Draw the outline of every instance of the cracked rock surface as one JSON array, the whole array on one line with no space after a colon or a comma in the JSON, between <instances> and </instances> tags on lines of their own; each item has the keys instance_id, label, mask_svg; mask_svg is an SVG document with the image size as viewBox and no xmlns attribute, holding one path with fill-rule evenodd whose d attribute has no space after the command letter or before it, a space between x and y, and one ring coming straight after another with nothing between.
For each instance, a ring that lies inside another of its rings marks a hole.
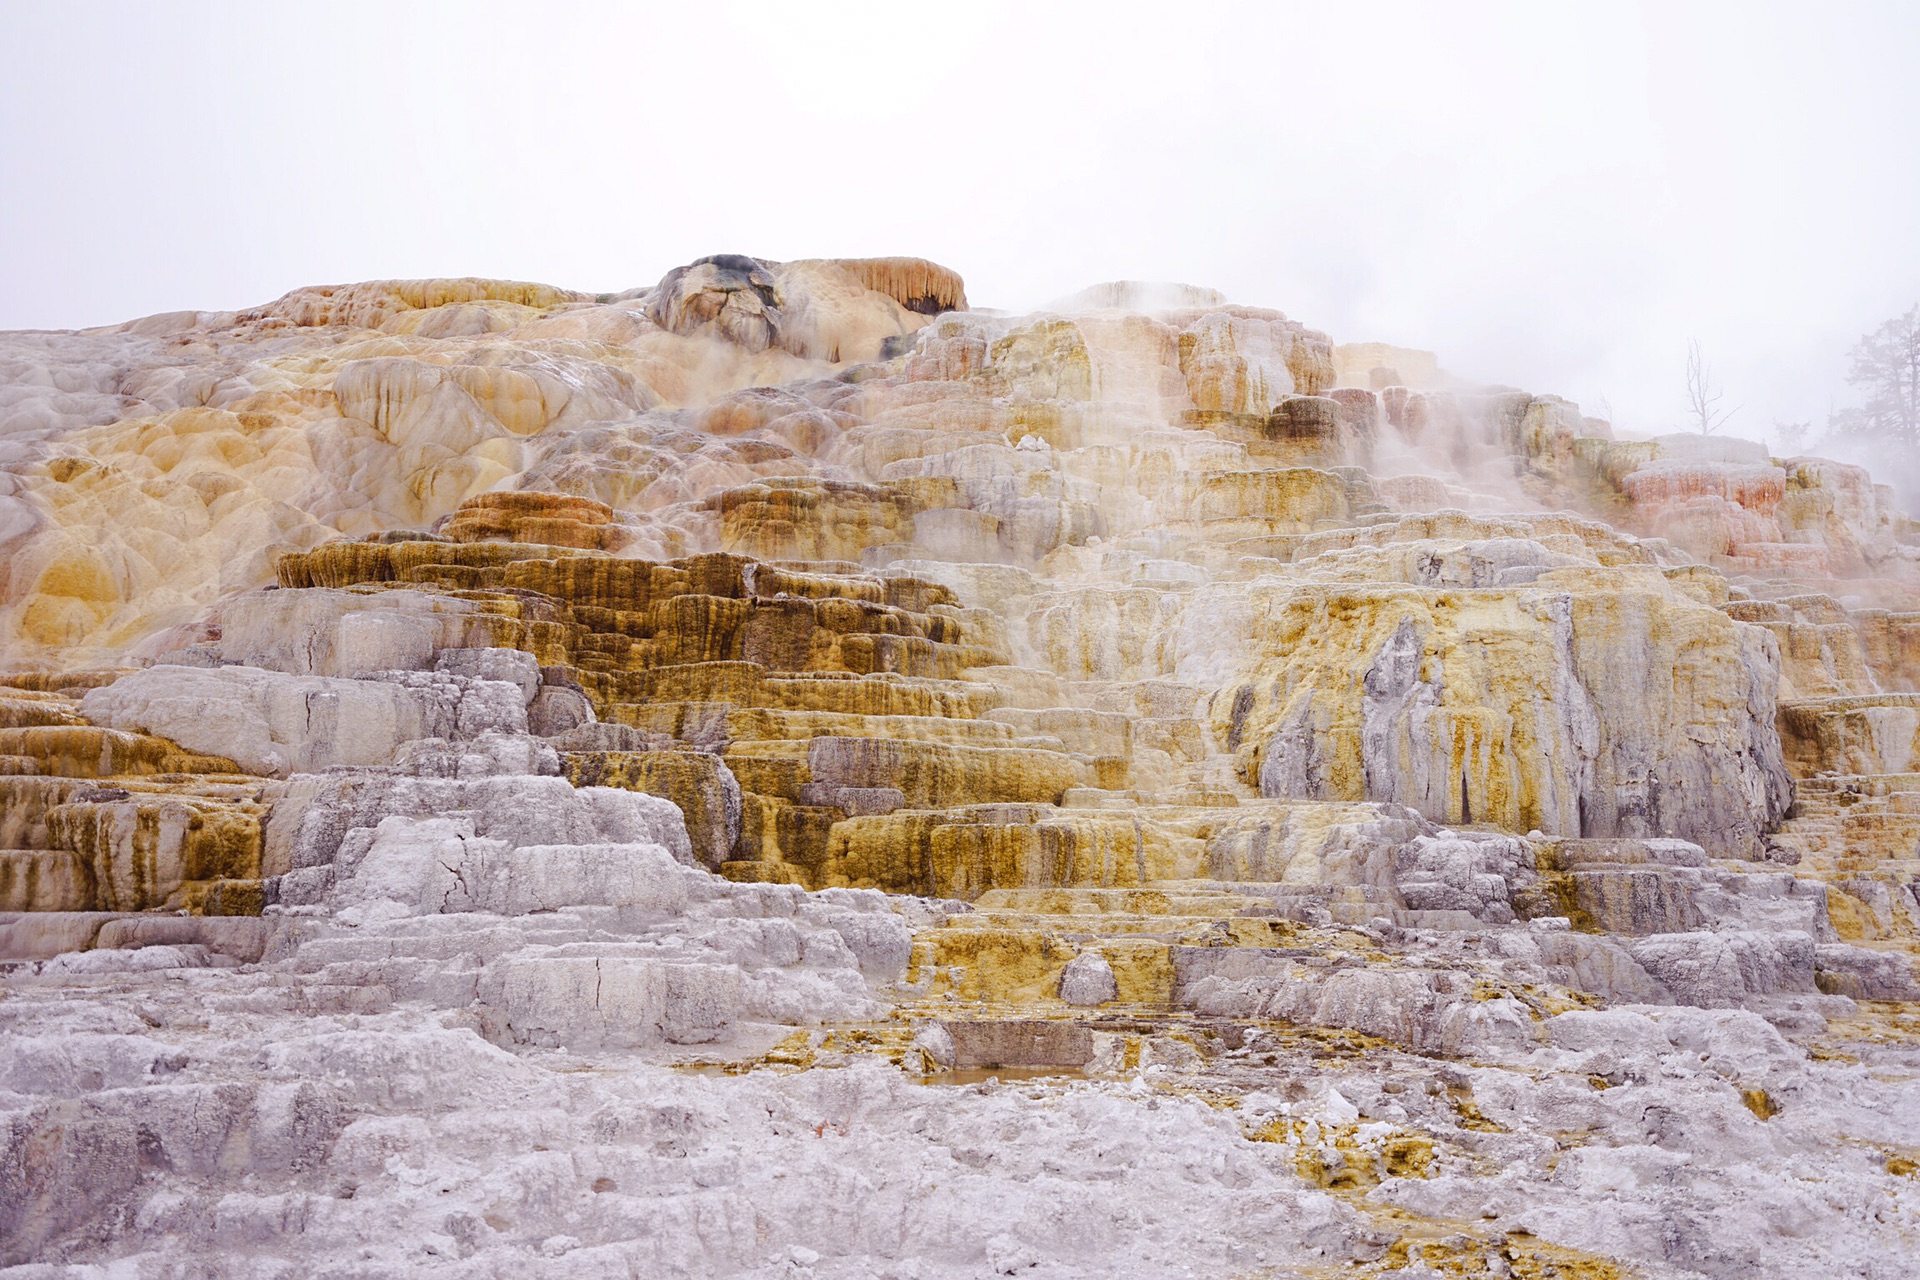
<instances>
[{"instance_id":1,"label":"cracked rock surface","mask_svg":"<svg viewBox=\"0 0 1920 1280\"><path fill-rule=\"evenodd\" d=\"M1920 1246L1920 531L1863 469L1719 439L1626 440L1564 399L1455 380L1428 353L1335 340L1281 314L1186 287L1105 284L1030 316L970 310L959 275L917 258L774 261L718 254L619 295L469 278L308 288L244 313L177 313L90 332L0 335L0 1277L1094 1277L1910 1277Z\"/></svg>"}]
</instances>

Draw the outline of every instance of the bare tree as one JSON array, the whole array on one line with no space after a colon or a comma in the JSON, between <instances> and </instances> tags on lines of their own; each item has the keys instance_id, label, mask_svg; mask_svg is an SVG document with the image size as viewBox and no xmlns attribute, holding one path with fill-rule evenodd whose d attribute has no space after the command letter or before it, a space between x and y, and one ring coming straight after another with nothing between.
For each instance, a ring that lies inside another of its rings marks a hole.
<instances>
[{"instance_id":1,"label":"bare tree","mask_svg":"<svg viewBox=\"0 0 1920 1280\"><path fill-rule=\"evenodd\" d=\"M1903 315L1888 320L1871 333L1863 336L1851 351L1848 381L1865 392L1865 403L1833 415L1836 426L1850 433L1888 437L1909 443L1920 442L1920 304Z\"/></svg>"},{"instance_id":2,"label":"bare tree","mask_svg":"<svg viewBox=\"0 0 1920 1280\"><path fill-rule=\"evenodd\" d=\"M1736 413L1739 409L1719 410L1718 405L1725 392L1713 384L1711 367L1704 360L1697 340L1690 340L1688 349L1687 380L1689 415L1700 434L1707 435L1715 431Z\"/></svg>"}]
</instances>

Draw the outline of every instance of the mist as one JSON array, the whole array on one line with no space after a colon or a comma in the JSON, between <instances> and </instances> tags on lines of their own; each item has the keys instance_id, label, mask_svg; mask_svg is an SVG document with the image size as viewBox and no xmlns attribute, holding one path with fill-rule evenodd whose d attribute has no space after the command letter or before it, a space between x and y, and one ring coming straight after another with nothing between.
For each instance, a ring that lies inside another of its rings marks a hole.
<instances>
[{"instance_id":1,"label":"mist","mask_svg":"<svg viewBox=\"0 0 1920 1280\"><path fill-rule=\"evenodd\" d=\"M1895 140L1920 116L1920 15L1910 5L1451 5L1025 6L989 0L959 12L854 2L823 11L750 3L669 6L343 3L302 9L216 4L10 5L0 16L11 65L0 85L0 154L10 193L0 212L0 327L81 327L167 310L242 308L306 284L388 277L486 274L598 290L630 289L702 254L927 256L961 272L975 305L1024 309L1121 277L1188 282L1285 312L1344 341L1374 340L1430 349L1458 376L1564 395L1633 434L1684 428L1686 343L1698 340L1737 411L1725 432L1765 441L1777 422L1812 421L1816 441L1831 405L1846 402L1845 351L1858 336L1920 298L1920 155Z\"/></svg>"}]
</instances>

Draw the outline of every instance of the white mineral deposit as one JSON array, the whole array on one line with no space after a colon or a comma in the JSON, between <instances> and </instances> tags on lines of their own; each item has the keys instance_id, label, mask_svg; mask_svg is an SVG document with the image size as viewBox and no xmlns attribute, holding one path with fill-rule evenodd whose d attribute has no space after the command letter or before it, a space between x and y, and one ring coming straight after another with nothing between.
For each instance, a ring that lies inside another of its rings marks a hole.
<instances>
[{"instance_id":1,"label":"white mineral deposit","mask_svg":"<svg viewBox=\"0 0 1920 1280\"><path fill-rule=\"evenodd\" d=\"M618 293L474 277L310 286L238 312L180 311L93 329L0 332L0 1280L459 1280L1487 1277L1491 1280L1911 1280L1920 1257L1920 527L1866 467L1697 432L1630 439L1568 399L1451 374L1442 359L1196 286L1112 281L1029 312L974 307L955 268L911 257L777 259L720 253ZM754 199L738 156L700 199Z\"/></svg>"},{"instance_id":2,"label":"white mineral deposit","mask_svg":"<svg viewBox=\"0 0 1920 1280\"><path fill-rule=\"evenodd\" d=\"M1913 842L1920 833L1920 535L1859 467L1706 453L1691 440L1624 445L1561 399L1462 385L1422 353L1344 345L1275 311L1111 285L1034 316L972 313L954 272L910 259L783 263L721 256L611 299L494 280L428 280L303 290L243 314L175 316L90 333L11 335L5 691L0 696L2 1238L10 1275L943 1276L1447 1274L1599 1276L1906 1275L1920 1207ZM1384 454L1423 460L1420 486L1369 469Z\"/></svg>"}]
</instances>

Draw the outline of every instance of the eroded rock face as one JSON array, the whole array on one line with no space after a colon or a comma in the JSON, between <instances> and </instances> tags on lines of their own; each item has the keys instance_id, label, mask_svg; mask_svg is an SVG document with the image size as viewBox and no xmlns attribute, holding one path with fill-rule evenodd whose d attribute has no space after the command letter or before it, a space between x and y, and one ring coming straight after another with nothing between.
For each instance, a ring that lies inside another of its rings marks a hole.
<instances>
[{"instance_id":1,"label":"eroded rock face","mask_svg":"<svg viewBox=\"0 0 1920 1280\"><path fill-rule=\"evenodd\" d=\"M1184 286L1099 285L1030 317L969 311L959 276L919 259L771 261L720 254L619 296L475 279L308 288L246 313L168 315L90 333L0 336L0 1263L167 1274L796 1275L1364 1274L1905 1277L1920 1203L1912 1025L1920 919L1920 576L1911 524L1861 469L1693 437L1627 442L1559 397L1460 384L1424 352L1333 340L1291 319Z\"/></svg>"},{"instance_id":2,"label":"eroded rock face","mask_svg":"<svg viewBox=\"0 0 1920 1280\"><path fill-rule=\"evenodd\" d=\"M1604 586L1562 570L1563 592L1545 575L1526 589L1485 588L1471 592L1368 587L1253 589L1254 611L1236 616L1198 593L1188 606L1202 615L1177 624L1190 671L1236 666L1237 686L1215 698L1215 728L1238 745L1245 775L1272 797L1388 801L1409 805L1436 821L1489 822L1503 829L1586 836L1670 834L1701 841L1728 855L1752 856L1786 810L1791 791L1773 719L1779 664L1770 640L1648 574L1594 569ZM1227 626L1208 623L1226 612Z\"/></svg>"}]
</instances>

